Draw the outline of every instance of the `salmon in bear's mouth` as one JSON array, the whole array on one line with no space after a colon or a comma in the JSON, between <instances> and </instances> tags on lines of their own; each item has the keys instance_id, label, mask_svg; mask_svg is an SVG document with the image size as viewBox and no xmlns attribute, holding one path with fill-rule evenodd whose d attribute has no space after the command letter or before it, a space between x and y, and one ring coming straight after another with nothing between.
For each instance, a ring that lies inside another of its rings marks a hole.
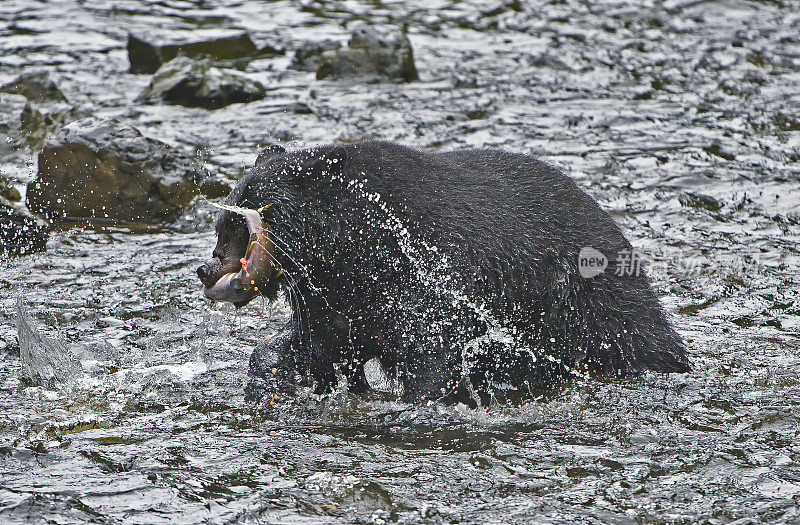
<instances>
[{"instance_id":1,"label":"salmon in bear's mouth","mask_svg":"<svg viewBox=\"0 0 800 525\"><path fill-rule=\"evenodd\" d=\"M245 304L254 298L267 284L274 277L280 274L280 269L275 268L273 251L274 247L269 232L260 215L261 210L257 210L222 204L213 204L214 206L243 216L246 222L249 233L248 247L244 256L241 260L241 269L237 272L233 272L222 275L213 285L204 287L204 295L213 301L229 302L239 305Z\"/></svg>"}]
</instances>

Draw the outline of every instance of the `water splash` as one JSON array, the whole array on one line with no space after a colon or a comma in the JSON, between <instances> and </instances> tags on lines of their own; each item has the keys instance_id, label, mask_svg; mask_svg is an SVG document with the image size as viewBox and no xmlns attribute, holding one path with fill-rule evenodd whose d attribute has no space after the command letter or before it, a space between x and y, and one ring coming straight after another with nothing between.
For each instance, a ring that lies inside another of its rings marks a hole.
<instances>
[{"instance_id":1,"label":"water splash","mask_svg":"<svg viewBox=\"0 0 800 525\"><path fill-rule=\"evenodd\" d=\"M35 386L43 386L50 389L54 389L67 383L77 375L81 369L80 363L62 341L42 335L30 313L25 307L24 301L20 295L16 300L16 307L18 336L22 369L21 373L23 381Z\"/></svg>"}]
</instances>

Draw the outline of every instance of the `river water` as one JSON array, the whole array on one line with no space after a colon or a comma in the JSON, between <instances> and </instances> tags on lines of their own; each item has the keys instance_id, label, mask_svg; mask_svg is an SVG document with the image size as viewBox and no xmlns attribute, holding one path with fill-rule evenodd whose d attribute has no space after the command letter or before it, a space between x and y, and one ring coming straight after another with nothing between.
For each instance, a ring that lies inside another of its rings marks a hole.
<instances>
[{"instance_id":1,"label":"river water","mask_svg":"<svg viewBox=\"0 0 800 525\"><path fill-rule=\"evenodd\" d=\"M796 2L672 0L639 2L319 1L123 0L4 0L0 6L0 84L25 71L48 70L74 106L88 114L117 117L145 134L197 154L211 170L233 181L243 175L264 143L295 147L379 137L425 148L494 146L532 154L561 168L610 211L638 250L653 255L652 282L689 349L693 373L617 381L579 380L519 407L407 406L386 395L279 398L274 407L254 408L242 398L249 352L286 321L287 306L254 303L239 311L205 302L193 269L209 255L214 243L210 206L199 201L173 229L64 227L52 233L46 253L0 261L0 521L63 523L255 522L274 523L800 523L800 92L800 7ZM347 39L350 27L362 23L407 25L421 81L407 84L315 81L314 74L287 69L292 53L252 61L244 72L272 89L265 100L212 111L137 102L151 76L127 74L126 34L185 36L234 28L247 30L258 44L294 48L303 40ZM21 382L20 343L31 344L30 335L18 336L18 316L40 336L69 348L78 369L52 390ZM0 170L20 187L36 175L36 156L28 155L0 162ZM307 104L312 114L283 111L294 101Z\"/></svg>"}]
</instances>

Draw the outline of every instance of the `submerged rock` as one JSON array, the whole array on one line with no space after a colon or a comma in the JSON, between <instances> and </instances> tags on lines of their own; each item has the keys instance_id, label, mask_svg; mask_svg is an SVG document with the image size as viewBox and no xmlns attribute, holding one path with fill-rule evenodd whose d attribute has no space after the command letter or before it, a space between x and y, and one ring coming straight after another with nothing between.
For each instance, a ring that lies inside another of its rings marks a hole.
<instances>
[{"instance_id":1,"label":"submerged rock","mask_svg":"<svg viewBox=\"0 0 800 525\"><path fill-rule=\"evenodd\" d=\"M48 236L48 228L45 222L26 211L15 206L9 201L4 198L0 197L0 255L24 255L45 250Z\"/></svg>"},{"instance_id":2,"label":"submerged rock","mask_svg":"<svg viewBox=\"0 0 800 525\"><path fill-rule=\"evenodd\" d=\"M715 212L719 211L723 205L715 198L704 194L689 192L684 192L678 196L679 202L684 206L685 206L697 209L704 209L708 211Z\"/></svg>"},{"instance_id":3,"label":"submerged rock","mask_svg":"<svg viewBox=\"0 0 800 525\"><path fill-rule=\"evenodd\" d=\"M388 30L365 26L359 28L352 33L348 47L324 52L319 58L317 70L317 79L331 78L336 79L353 77L379 78L402 82L418 80L418 74L415 67L411 45L406 34L398 29L392 28Z\"/></svg>"},{"instance_id":4,"label":"submerged rock","mask_svg":"<svg viewBox=\"0 0 800 525\"><path fill-rule=\"evenodd\" d=\"M723 159L727 161L732 161L736 159L736 155L724 148L722 144L718 142L715 142L707 146L701 147L705 152L709 154Z\"/></svg>"},{"instance_id":5,"label":"submerged rock","mask_svg":"<svg viewBox=\"0 0 800 525\"><path fill-rule=\"evenodd\" d=\"M0 87L0 92L19 95L23 96L31 101L38 102L67 102L66 97L46 72L34 72L22 74L13 81Z\"/></svg>"},{"instance_id":6,"label":"submerged rock","mask_svg":"<svg viewBox=\"0 0 800 525\"><path fill-rule=\"evenodd\" d=\"M319 59L324 52L340 49L342 45L340 42L332 40L325 40L316 42L306 42L296 49L296 50L289 68L305 71L316 71L318 66Z\"/></svg>"},{"instance_id":7,"label":"submerged rock","mask_svg":"<svg viewBox=\"0 0 800 525\"><path fill-rule=\"evenodd\" d=\"M235 103L246 103L264 98L266 91L263 85L249 79L241 73L232 70L213 67L206 61L194 61L185 57L178 57L161 67L152 78L151 82L139 98L144 101L162 101L173 104L210 109L216 109Z\"/></svg>"},{"instance_id":8,"label":"submerged rock","mask_svg":"<svg viewBox=\"0 0 800 525\"><path fill-rule=\"evenodd\" d=\"M38 158L38 172L36 180L27 186L27 203L31 210L51 218L106 218L154 223L174 220L199 192L208 175L195 159L164 143L144 137L138 130L113 119L99 119L91 117L68 124L54 137L46 143Z\"/></svg>"},{"instance_id":9,"label":"submerged rock","mask_svg":"<svg viewBox=\"0 0 800 525\"><path fill-rule=\"evenodd\" d=\"M164 64L180 55L197 58L204 57L221 60L226 60L242 58L255 54L259 51L248 34L244 33L213 37L201 40L175 42L164 44L157 44L148 42L129 33L127 46L130 65L129 73L153 74Z\"/></svg>"}]
</instances>

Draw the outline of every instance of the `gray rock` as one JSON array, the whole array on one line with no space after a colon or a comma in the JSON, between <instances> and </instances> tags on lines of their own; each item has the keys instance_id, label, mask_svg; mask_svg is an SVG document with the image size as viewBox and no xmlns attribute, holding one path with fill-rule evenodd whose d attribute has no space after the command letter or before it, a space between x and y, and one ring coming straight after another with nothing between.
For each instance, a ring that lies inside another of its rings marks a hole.
<instances>
[{"instance_id":1,"label":"gray rock","mask_svg":"<svg viewBox=\"0 0 800 525\"><path fill-rule=\"evenodd\" d=\"M0 197L0 255L24 255L45 250L48 236L48 228L45 222L39 218L34 216L25 210L17 207L4 198Z\"/></svg>"},{"instance_id":2,"label":"gray rock","mask_svg":"<svg viewBox=\"0 0 800 525\"><path fill-rule=\"evenodd\" d=\"M192 107L202 107L208 109L217 109L235 103L245 103L265 98L266 89L259 83L251 80L237 71L212 67L208 61L194 61L185 57L178 57L165 64L154 75L149 85L139 98L143 101L159 101Z\"/></svg>"},{"instance_id":3,"label":"gray rock","mask_svg":"<svg viewBox=\"0 0 800 525\"><path fill-rule=\"evenodd\" d=\"M180 55L197 58L204 57L220 60L227 60L244 58L255 54L259 51L247 33L238 33L238 34L219 36L193 41L180 41L161 44L150 43L129 33L127 46L130 65L129 73L150 74L155 72L164 64Z\"/></svg>"},{"instance_id":4,"label":"gray rock","mask_svg":"<svg viewBox=\"0 0 800 525\"><path fill-rule=\"evenodd\" d=\"M405 33L395 28L388 29L364 26L353 31L348 47L325 52L320 56L317 69L317 79L331 78L336 79L359 77L374 79L385 79L402 82L411 82L419 78L415 67L411 45Z\"/></svg>"},{"instance_id":5,"label":"gray rock","mask_svg":"<svg viewBox=\"0 0 800 525\"><path fill-rule=\"evenodd\" d=\"M43 106L35 105L22 95L10 94L0 92L0 159L9 161L29 155L29 151L36 151L41 148L47 137L52 136L66 123L83 117L82 113L66 103L60 102L49 103Z\"/></svg>"},{"instance_id":6,"label":"gray rock","mask_svg":"<svg viewBox=\"0 0 800 525\"><path fill-rule=\"evenodd\" d=\"M53 219L72 217L89 217L153 223L161 223L176 219L187 205L200 193L199 188L209 176L195 159L164 143L143 137L138 130L113 119L99 119L91 117L70 123L46 143L38 158L38 172L36 180L27 186L27 203L30 210Z\"/></svg>"},{"instance_id":7,"label":"gray rock","mask_svg":"<svg viewBox=\"0 0 800 525\"><path fill-rule=\"evenodd\" d=\"M0 159L9 160L23 154L26 148L35 148L42 143L47 133L44 117L41 112L32 106L24 96L0 93Z\"/></svg>"},{"instance_id":8,"label":"gray rock","mask_svg":"<svg viewBox=\"0 0 800 525\"><path fill-rule=\"evenodd\" d=\"M305 71L316 71L318 66L319 59L324 52L336 50L343 46L340 42L332 40L325 40L316 42L306 42L296 49L296 50L289 68Z\"/></svg>"},{"instance_id":9,"label":"gray rock","mask_svg":"<svg viewBox=\"0 0 800 525\"><path fill-rule=\"evenodd\" d=\"M22 74L13 81L0 87L0 92L12 94L21 95L34 102L67 102L66 97L45 71Z\"/></svg>"}]
</instances>

